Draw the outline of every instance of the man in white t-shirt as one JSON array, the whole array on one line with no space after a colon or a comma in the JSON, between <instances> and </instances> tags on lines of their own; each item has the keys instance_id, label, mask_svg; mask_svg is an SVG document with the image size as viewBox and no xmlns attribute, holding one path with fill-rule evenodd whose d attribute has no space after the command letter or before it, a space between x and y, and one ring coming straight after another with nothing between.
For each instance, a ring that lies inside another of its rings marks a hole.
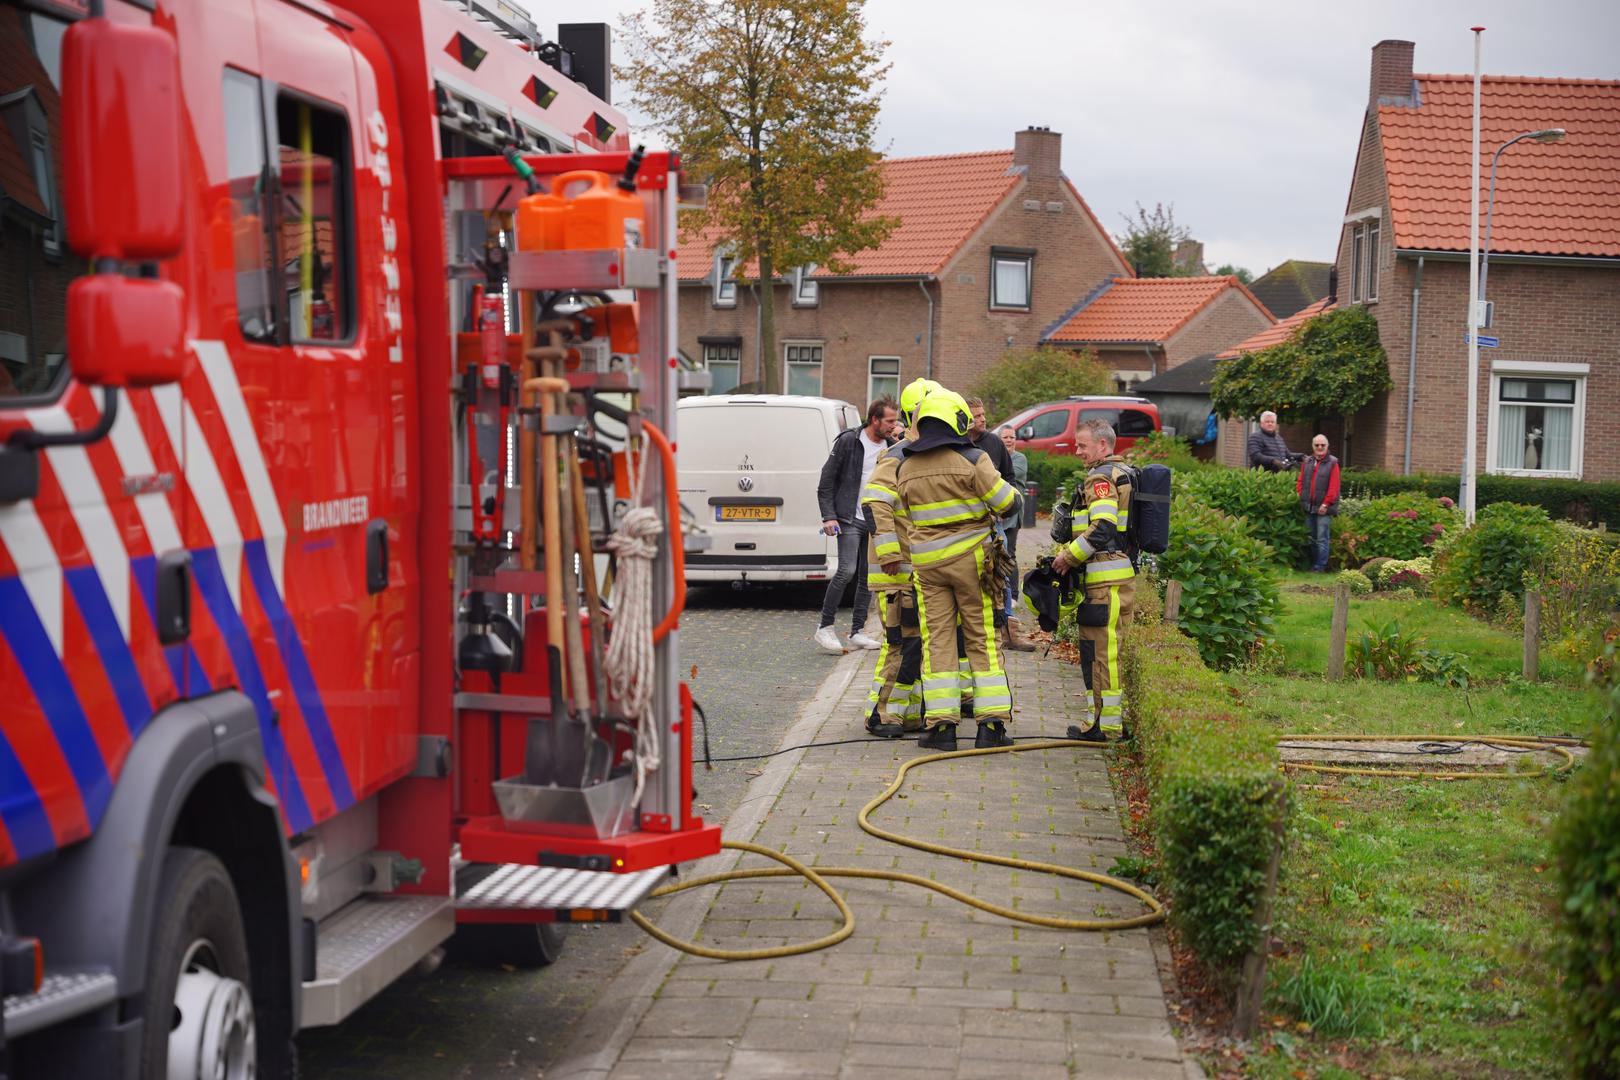
<instances>
[{"instance_id":1,"label":"man in white t-shirt","mask_svg":"<svg viewBox=\"0 0 1620 1080\"><path fill-rule=\"evenodd\" d=\"M867 548L863 515L858 498L876 463L879 454L889 445L899 417L893 400L884 397L870 403L863 428L843 431L836 437L820 475L818 497L825 535L838 537L838 562L835 574L827 585L819 625L813 640L826 651L840 654L846 650L833 628L839 603L852 578L856 581L850 644L863 649L879 649L882 643L863 632L870 602L866 568Z\"/></svg>"}]
</instances>

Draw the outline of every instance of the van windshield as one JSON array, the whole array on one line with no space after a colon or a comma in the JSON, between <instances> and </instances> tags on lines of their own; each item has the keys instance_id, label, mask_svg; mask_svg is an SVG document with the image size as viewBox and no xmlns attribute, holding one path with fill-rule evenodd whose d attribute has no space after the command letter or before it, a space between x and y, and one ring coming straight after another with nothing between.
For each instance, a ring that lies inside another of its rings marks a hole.
<instances>
[{"instance_id":1,"label":"van windshield","mask_svg":"<svg viewBox=\"0 0 1620 1080\"><path fill-rule=\"evenodd\" d=\"M680 466L687 470L739 470L748 466L757 471L802 471L808 468L819 469L829 448L823 413L818 409L736 403L723 406L709 406L681 409L679 448Z\"/></svg>"}]
</instances>

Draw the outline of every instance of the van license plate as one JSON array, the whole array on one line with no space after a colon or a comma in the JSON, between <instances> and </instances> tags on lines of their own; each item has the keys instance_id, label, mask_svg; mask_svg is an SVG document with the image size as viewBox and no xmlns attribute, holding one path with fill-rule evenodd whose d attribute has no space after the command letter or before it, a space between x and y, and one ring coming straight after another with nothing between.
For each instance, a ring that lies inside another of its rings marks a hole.
<instances>
[{"instance_id":1,"label":"van license plate","mask_svg":"<svg viewBox=\"0 0 1620 1080\"><path fill-rule=\"evenodd\" d=\"M716 507L717 521L761 521L774 522L777 517L777 507L769 505L765 506L722 506Z\"/></svg>"}]
</instances>

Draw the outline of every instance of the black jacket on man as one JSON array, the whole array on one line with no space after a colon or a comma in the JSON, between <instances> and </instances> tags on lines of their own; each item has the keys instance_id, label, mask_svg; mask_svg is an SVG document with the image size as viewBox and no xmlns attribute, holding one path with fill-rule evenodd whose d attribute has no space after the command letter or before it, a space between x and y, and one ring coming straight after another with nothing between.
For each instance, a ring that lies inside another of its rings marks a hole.
<instances>
[{"instance_id":1,"label":"black jacket on man","mask_svg":"<svg viewBox=\"0 0 1620 1080\"><path fill-rule=\"evenodd\" d=\"M835 519L846 526L859 520L857 515L864 458L864 450L861 438L864 427L846 429L835 437L828 457L821 470L817 494L822 521Z\"/></svg>"},{"instance_id":2,"label":"black jacket on man","mask_svg":"<svg viewBox=\"0 0 1620 1080\"><path fill-rule=\"evenodd\" d=\"M1001 438L987 429L973 441L973 445L988 454L1003 480L1016 487L1012 458ZM1019 495L1023 494L1022 489L1018 487Z\"/></svg>"},{"instance_id":3,"label":"black jacket on man","mask_svg":"<svg viewBox=\"0 0 1620 1080\"><path fill-rule=\"evenodd\" d=\"M1262 429L1258 428L1249 435L1247 442L1247 465L1251 468L1263 468L1269 471L1280 471L1289 467L1294 456L1289 450L1280 432L1267 433Z\"/></svg>"}]
</instances>

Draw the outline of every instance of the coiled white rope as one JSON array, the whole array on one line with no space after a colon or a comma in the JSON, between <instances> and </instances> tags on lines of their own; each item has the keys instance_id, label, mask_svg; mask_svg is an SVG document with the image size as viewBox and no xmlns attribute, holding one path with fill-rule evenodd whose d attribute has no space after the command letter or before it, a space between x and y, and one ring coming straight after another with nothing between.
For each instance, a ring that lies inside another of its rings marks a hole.
<instances>
[{"instance_id":1,"label":"coiled white rope","mask_svg":"<svg viewBox=\"0 0 1620 1080\"><path fill-rule=\"evenodd\" d=\"M611 634L603 665L612 693L635 726L633 759L636 780L632 805L639 805L648 773L657 771L661 763L658 733L652 717L655 665L652 631L653 560L657 552L657 539L664 527L655 508L639 505L647 454L643 451L641 467L632 474L631 507L606 545L617 557Z\"/></svg>"}]
</instances>

